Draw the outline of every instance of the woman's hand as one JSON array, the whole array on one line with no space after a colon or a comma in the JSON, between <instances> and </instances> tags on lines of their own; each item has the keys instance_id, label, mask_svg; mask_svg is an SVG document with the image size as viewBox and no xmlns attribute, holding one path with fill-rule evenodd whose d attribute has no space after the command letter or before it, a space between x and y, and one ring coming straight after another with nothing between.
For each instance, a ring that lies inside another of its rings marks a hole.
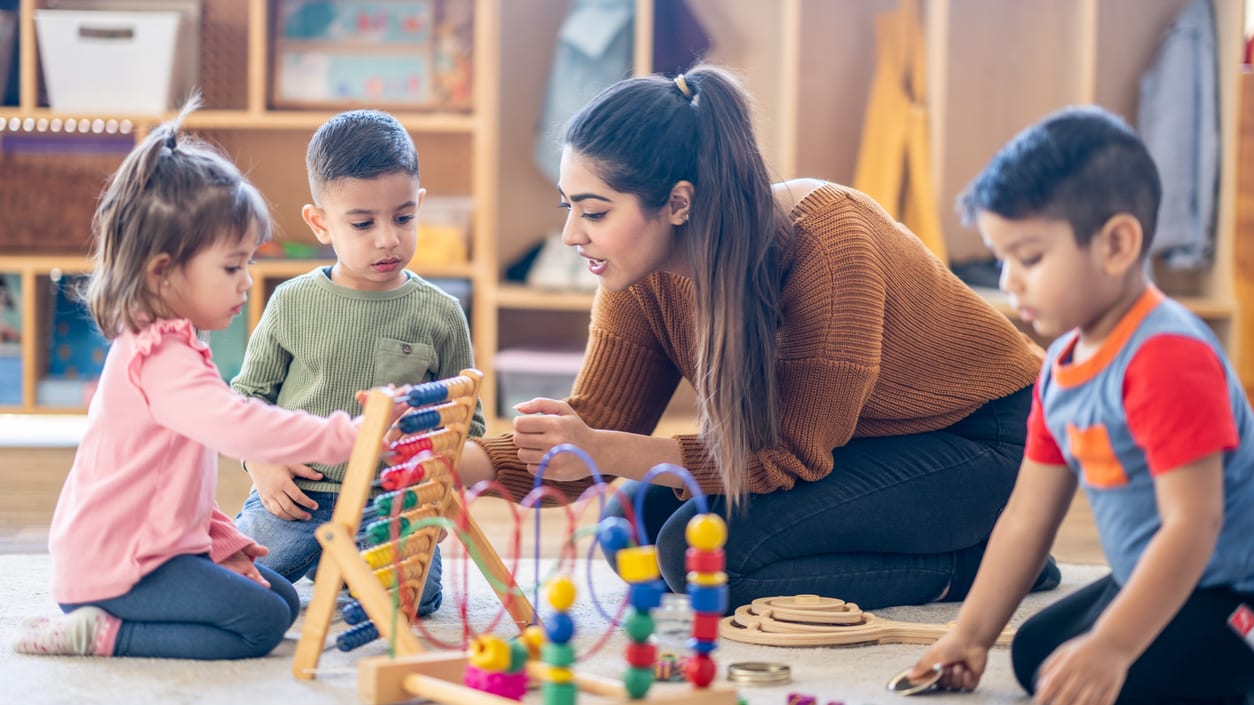
<instances>
[{"instance_id":1,"label":"woman's hand","mask_svg":"<svg viewBox=\"0 0 1254 705\"><path fill-rule=\"evenodd\" d=\"M942 674L938 684L941 689L971 691L976 687L987 665L988 649L967 638L955 630L951 630L925 652L909 675L910 681L918 681L928 675L938 663L942 665Z\"/></svg>"},{"instance_id":2,"label":"woman's hand","mask_svg":"<svg viewBox=\"0 0 1254 705\"><path fill-rule=\"evenodd\" d=\"M594 458L598 432L586 425L578 414L564 401L542 398L538 398L516 405L515 409L523 414L513 420L515 445L518 449L519 460L527 464L527 470L533 474L539 471L539 464L549 450L560 444L573 444ZM563 453L552 458L545 469L545 479L560 481L571 481L588 477L591 473L586 463L574 454Z\"/></svg>"},{"instance_id":3,"label":"woman's hand","mask_svg":"<svg viewBox=\"0 0 1254 705\"><path fill-rule=\"evenodd\" d=\"M269 588L270 584L261 574L255 564L254 559L268 555L269 551L266 547L256 544L251 544L222 560L219 565L258 583L264 587Z\"/></svg>"},{"instance_id":4,"label":"woman's hand","mask_svg":"<svg viewBox=\"0 0 1254 705\"><path fill-rule=\"evenodd\" d=\"M1133 659L1091 632L1062 643L1041 665L1037 680L1034 702L1055 705L1109 705L1114 702L1120 692Z\"/></svg>"}]
</instances>

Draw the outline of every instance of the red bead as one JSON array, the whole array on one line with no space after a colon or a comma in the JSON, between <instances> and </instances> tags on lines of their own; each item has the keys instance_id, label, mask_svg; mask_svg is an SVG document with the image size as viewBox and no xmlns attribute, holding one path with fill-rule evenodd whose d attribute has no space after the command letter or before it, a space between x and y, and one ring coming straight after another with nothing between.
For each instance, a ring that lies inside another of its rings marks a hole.
<instances>
[{"instance_id":1,"label":"red bead","mask_svg":"<svg viewBox=\"0 0 1254 705\"><path fill-rule=\"evenodd\" d=\"M725 564L725 553L723 549L703 550L688 548L685 553L685 567L688 572L713 573L723 571Z\"/></svg>"},{"instance_id":2,"label":"red bead","mask_svg":"<svg viewBox=\"0 0 1254 705\"><path fill-rule=\"evenodd\" d=\"M710 613L698 613L693 615L692 630L692 636L701 641L716 642L718 639L721 615Z\"/></svg>"},{"instance_id":3,"label":"red bead","mask_svg":"<svg viewBox=\"0 0 1254 705\"><path fill-rule=\"evenodd\" d=\"M713 681L716 674L716 665L708 654L695 654L687 659L684 666L684 677L697 688L705 688Z\"/></svg>"},{"instance_id":4,"label":"red bead","mask_svg":"<svg viewBox=\"0 0 1254 705\"><path fill-rule=\"evenodd\" d=\"M625 657L629 665L635 667L652 669L656 660L657 654L657 649L655 645L648 642L642 643L629 643L626 649Z\"/></svg>"}]
</instances>

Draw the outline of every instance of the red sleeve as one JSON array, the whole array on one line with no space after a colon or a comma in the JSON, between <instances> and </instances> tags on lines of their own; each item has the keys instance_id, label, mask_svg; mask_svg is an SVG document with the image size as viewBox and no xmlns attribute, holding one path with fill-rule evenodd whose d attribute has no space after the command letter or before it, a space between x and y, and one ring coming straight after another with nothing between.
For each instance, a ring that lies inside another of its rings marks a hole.
<instances>
[{"instance_id":1,"label":"red sleeve","mask_svg":"<svg viewBox=\"0 0 1254 705\"><path fill-rule=\"evenodd\" d=\"M1065 457L1045 422L1042 403L1040 395L1040 378L1033 387L1033 395L1032 404L1027 424L1027 432L1024 457L1040 464L1053 465L1067 465Z\"/></svg>"},{"instance_id":2,"label":"red sleeve","mask_svg":"<svg viewBox=\"0 0 1254 705\"><path fill-rule=\"evenodd\" d=\"M1151 474L1157 475L1209 455L1238 447L1238 440L1225 367L1211 346L1201 340L1177 335L1161 335L1144 342L1127 368L1123 386L1123 398L1128 427L1132 436L1145 452Z\"/></svg>"}]
</instances>

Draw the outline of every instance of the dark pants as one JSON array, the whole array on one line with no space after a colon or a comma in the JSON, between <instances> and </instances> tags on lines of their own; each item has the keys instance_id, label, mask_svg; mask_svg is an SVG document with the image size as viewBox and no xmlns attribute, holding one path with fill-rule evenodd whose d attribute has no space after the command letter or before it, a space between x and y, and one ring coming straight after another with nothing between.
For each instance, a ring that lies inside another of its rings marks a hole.
<instances>
[{"instance_id":1,"label":"dark pants","mask_svg":"<svg viewBox=\"0 0 1254 705\"><path fill-rule=\"evenodd\" d=\"M215 563L205 555L181 555L171 559L146 576L125 595L105 600L61 606L65 613L86 605L96 605L121 620L113 656L218 660L261 657L270 653L280 642L299 614L299 598L291 583L268 568L258 565L258 569L272 586L267 588Z\"/></svg>"},{"instance_id":2,"label":"dark pants","mask_svg":"<svg viewBox=\"0 0 1254 705\"><path fill-rule=\"evenodd\" d=\"M1254 595L1244 595L1225 589L1197 590L1146 651L1132 664L1117 701L1120 705L1205 699L1242 701L1241 696L1254 693L1254 650L1227 625L1227 617L1243 602L1254 606ZM1119 593L1120 587L1108 576L1065 597L1027 620L1017 631L1011 653L1016 679L1030 693L1035 692L1035 681L1039 667L1056 648L1073 637L1089 632L1098 618Z\"/></svg>"},{"instance_id":3,"label":"dark pants","mask_svg":"<svg viewBox=\"0 0 1254 705\"><path fill-rule=\"evenodd\" d=\"M751 496L728 522L726 565L730 609L761 597L814 594L852 601L865 609L932 602L953 585L949 599L962 599L970 585L994 523L1007 502L1021 462L1031 397L1031 387L987 404L954 425L938 431L903 436L855 439L833 451L835 467L827 477L813 483L799 483L790 490ZM679 501L671 488L634 482L626 484L624 497L646 491L643 521L648 540L656 544L662 576L672 591L685 589L685 526L698 509L693 501ZM723 496L710 496L710 509L728 518ZM606 515L625 515L617 498L608 505Z\"/></svg>"}]
</instances>

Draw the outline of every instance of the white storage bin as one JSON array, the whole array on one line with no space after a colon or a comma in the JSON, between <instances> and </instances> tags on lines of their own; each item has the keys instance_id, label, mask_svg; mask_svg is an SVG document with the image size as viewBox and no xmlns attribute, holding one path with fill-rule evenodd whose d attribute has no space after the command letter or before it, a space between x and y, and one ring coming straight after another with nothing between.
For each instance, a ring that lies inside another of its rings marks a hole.
<instances>
[{"instance_id":1,"label":"white storage bin","mask_svg":"<svg viewBox=\"0 0 1254 705\"><path fill-rule=\"evenodd\" d=\"M496 371L499 382L499 416L512 419L520 414L513 409L514 405L538 397L565 399L570 393L583 361L584 354L583 350L549 350L530 348L514 348L499 351L495 358Z\"/></svg>"},{"instance_id":2,"label":"white storage bin","mask_svg":"<svg viewBox=\"0 0 1254 705\"><path fill-rule=\"evenodd\" d=\"M125 12L37 10L35 14L38 42L51 108L58 112L138 114L159 114L171 108L175 52L180 16L178 12Z\"/></svg>"}]
</instances>

